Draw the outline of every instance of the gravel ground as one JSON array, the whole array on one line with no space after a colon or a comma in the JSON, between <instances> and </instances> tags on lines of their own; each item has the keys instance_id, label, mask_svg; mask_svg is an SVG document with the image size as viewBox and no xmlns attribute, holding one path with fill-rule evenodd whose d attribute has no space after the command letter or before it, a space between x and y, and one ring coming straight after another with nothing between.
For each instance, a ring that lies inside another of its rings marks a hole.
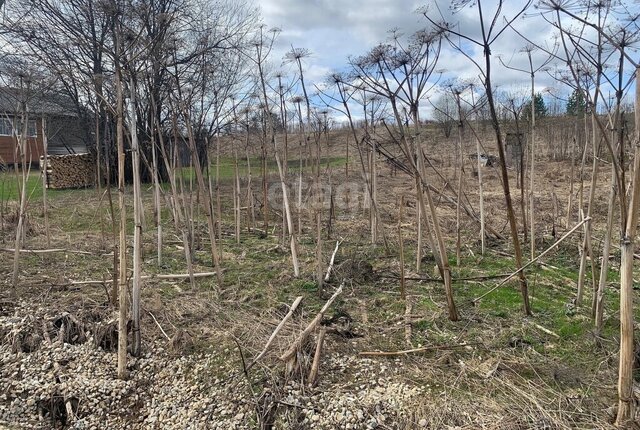
<instances>
[{"instance_id":1,"label":"gravel ground","mask_svg":"<svg viewBox=\"0 0 640 430\"><path fill-rule=\"evenodd\" d=\"M425 389L402 382L397 376L402 367L401 361L381 361L330 353L322 360L320 385L312 390L292 380L280 387L267 386L271 378L252 381L251 388L235 365L224 358L238 355L236 351L225 349L204 354L174 356L160 343L146 345L146 355L138 358L129 357L129 379L125 381L116 378L116 353L96 346L92 333L88 330L83 342L66 343L53 337L51 342L44 341L42 322L55 320L45 309L32 309L22 303L9 315L0 317L0 333L2 340L0 351L0 427L35 429L61 428L84 429L201 429L256 429L256 403L264 404L265 399L274 398L272 390L277 390L277 411L274 428L353 429L394 428L397 422L413 423L412 428L425 424L411 421L409 410L412 400L424 394ZM29 346L16 351L16 337ZM251 372L256 377L268 374L257 367ZM69 420L65 411L67 402L75 416ZM52 410L61 418L52 421ZM32 333L28 343L23 333Z\"/></svg>"}]
</instances>

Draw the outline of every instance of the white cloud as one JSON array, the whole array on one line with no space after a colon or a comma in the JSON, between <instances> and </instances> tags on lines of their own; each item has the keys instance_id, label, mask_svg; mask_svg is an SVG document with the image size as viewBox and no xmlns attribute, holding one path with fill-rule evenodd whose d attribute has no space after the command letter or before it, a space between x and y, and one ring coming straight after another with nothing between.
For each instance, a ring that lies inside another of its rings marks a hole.
<instances>
[{"instance_id":1,"label":"white cloud","mask_svg":"<svg viewBox=\"0 0 640 430\"><path fill-rule=\"evenodd\" d=\"M340 0L259 0L264 22L269 26L276 26L283 30L274 48L273 61L279 64L283 56L292 47L308 49L312 54L304 60L305 79L310 92L313 85L323 81L327 74L335 70L344 70L349 56L357 56L365 53L379 43L388 40L390 29L397 28L406 35L429 26L429 22L422 15L415 12L424 2L429 2L429 15L440 22L440 12L446 21L456 24L455 28L466 35L478 39L482 33L476 8L468 7L454 13L450 7L451 2L443 0L426 0L416 2L412 0L354 0L347 2ZM492 44L493 64L492 77L496 86L506 89L527 88L531 79L528 74L504 68L496 58L498 54L509 66L525 70L529 68L528 58L521 50L527 42L512 30L508 29ZM526 18L518 18L513 24L523 35L537 44L549 46L553 45L555 29L540 16L538 10L531 8ZM437 69L447 69L446 78L476 79L481 73L470 61L445 42ZM520 9L522 2L505 2L497 23L498 30L505 25L504 16L511 17ZM464 41L465 50L480 64L484 64L482 47ZM536 75L536 89L540 90L555 85L555 80L543 71ZM497 2L484 2L485 25L489 25L495 11ZM534 67L545 62L546 54L539 50L533 53ZM461 42L456 37L453 42Z\"/></svg>"}]
</instances>

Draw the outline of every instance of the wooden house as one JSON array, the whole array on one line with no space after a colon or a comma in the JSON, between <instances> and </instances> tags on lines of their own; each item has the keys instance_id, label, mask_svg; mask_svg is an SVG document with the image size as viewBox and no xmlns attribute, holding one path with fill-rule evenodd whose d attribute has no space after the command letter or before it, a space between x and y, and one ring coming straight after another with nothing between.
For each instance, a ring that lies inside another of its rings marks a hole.
<instances>
[{"instance_id":1,"label":"wooden house","mask_svg":"<svg viewBox=\"0 0 640 430\"><path fill-rule=\"evenodd\" d=\"M80 122L72 101L68 98L57 94L28 94L18 89L5 87L0 89L0 166L14 166L22 162L22 158L18 151L19 138L24 129L24 120L27 119L26 161L36 167L40 159L44 154L44 133L46 129L48 154L55 155L87 153L87 145L81 129Z\"/></svg>"}]
</instances>

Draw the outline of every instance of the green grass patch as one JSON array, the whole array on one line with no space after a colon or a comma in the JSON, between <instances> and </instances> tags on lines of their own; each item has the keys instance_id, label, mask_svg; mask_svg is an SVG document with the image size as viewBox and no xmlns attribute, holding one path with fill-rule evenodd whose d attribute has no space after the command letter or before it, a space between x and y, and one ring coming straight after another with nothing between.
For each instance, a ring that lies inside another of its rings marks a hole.
<instances>
[{"instance_id":1,"label":"green grass patch","mask_svg":"<svg viewBox=\"0 0 640 430\"><path fill-rule=\"evenodd\" d=\"M0 201L15 201L19 200L21 188L20 185L22 181L22 173L17 171L18 178L15 171L6 171L4 172L0 172ZM40 176L40 171L31 171L27 179L26 193L32 198L42 198L42 184Z\"/></svg>"}]
</instances>

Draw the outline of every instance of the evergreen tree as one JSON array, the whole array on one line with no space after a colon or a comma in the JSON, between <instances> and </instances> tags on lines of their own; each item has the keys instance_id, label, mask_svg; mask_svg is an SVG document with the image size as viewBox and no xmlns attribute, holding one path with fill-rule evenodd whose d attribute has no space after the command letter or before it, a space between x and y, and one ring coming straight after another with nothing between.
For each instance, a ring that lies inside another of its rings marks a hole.
<instances>
[{"instance_id":1,"label":"evergreen tree","mask_svg":"<svg viewBox=\"0 0 640 430\"><path fill-rule=\"evenodd\" d=\"M537 120L546 116L547 116L548 111L542 95L541 93L536 93L534 97L535 115ZM530 113L531 109L531 102L529 99L525 104L523 111L524 118L529 121L531 117Z\"/></svg>"},{"instance_id":2,"label":"evergreen tree","mask_svg":"<svg viewBox=\"0 0 640 430\"><path fill-rule=\"evenodd\" d=\"M584 97L581 91L575 89L570 96L567 104L566 111L567 115L573 116L582 115L586 112L586 105Z\"/></svg>"}]
</instances>

